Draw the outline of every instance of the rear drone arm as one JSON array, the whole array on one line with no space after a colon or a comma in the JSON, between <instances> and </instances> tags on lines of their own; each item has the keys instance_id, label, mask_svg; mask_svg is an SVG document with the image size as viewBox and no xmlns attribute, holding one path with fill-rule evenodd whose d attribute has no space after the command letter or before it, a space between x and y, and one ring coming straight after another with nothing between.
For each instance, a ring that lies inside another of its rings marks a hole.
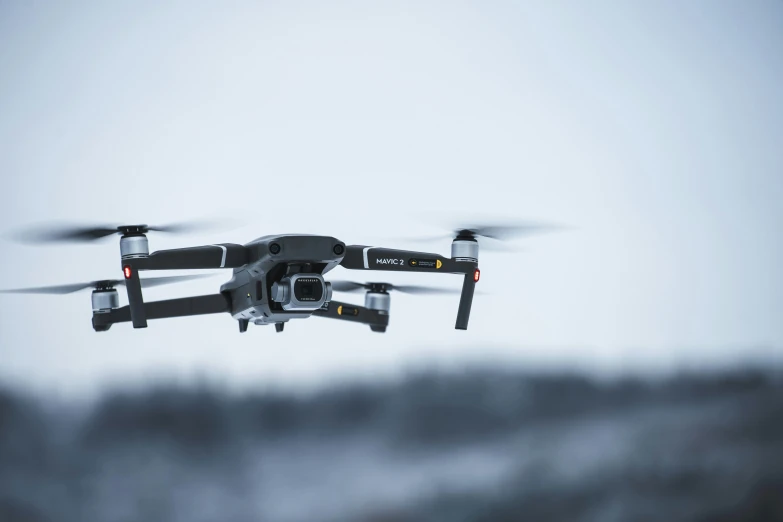
<instances>
[{"instance_id":1,"label":"rear drone arm","mask_svg":"<svg viewBox=\"0 0 783 522\"><path fill-rule=\"evenodd\" d=\"M321 309L314 312L313 315L323 317L360 323L369 325L373 331L380 332L385 332L389 322L389 315L378 310L369 309L365 307L332 300L329 304L327 309Z\"/></svg>"},{"instance_id":2,"label":"rear drone arm","mask_svg":"<svg viewBox=\"0 0 783 522\"><path fill-rule=\"evenodd\" d=\"M145 318L154 319L202 315L230 312L230 303L227 297L221 294L208 295L142 303L145 314ZM132 320L130 305L99 313L95 312L92 320L95 331L107 331L114 323L128 322Z\"/></svg>"},{"instance_id":3,"label":"rear drone arm","mask_svg":"<svg viewBox=\"0 0 783 522\"><path fill-rule=\"evenodd\" d=\"M403 272L419 272L463 274L463 284L455 328L462 330L467 329L475 287L480 275L477 258L478 254L478 248L475 241L459 241L455 240L452 249L452 258L446 258L436 254L357 245L346 246L346 252L341 264L344 268L358 270L377 270Z\"/></svg>"}]
</instances>

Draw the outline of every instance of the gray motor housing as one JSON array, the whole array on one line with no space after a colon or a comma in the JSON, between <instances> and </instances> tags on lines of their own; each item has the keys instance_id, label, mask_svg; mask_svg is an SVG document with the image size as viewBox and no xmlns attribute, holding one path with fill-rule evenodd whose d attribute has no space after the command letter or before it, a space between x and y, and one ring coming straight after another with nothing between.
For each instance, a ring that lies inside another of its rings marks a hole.
<instances>
[{"instance_id":1,"label":"gray motor housing","mask_svg":"<svg viewBox=\"0 0 783 522\"><path fill-rule=\"evenodd\" d=\"M142 257L147 257L149 254L149 246L147 237L141 233L137 235L123 236L120 241L121 259L128 259Z\"/></svg>"},{"instance_id":2,"label":"gray motor housing","mask_svg":"<svg viewBox=\"0 0 783 522\"><path fill-rule=\"evenodd\" d=\"M98 289L93 291L91 296L93 312L96 313L107 313L119 307L119 299L117 289L110 288L112 289Z\"/></svg>"},{"instance_id":3,"label":"gray motor housing","mask_svg":"<svg viewBox=\"0 0 783 522\"><path fill-rule=\"evenodd\" d=\"M451 258L456 261L460 261L478 263L479 245L475 239L456 239L452 242L451 253Z\"/></svg>"},{"instance_id":4,"label":"gray motor housing","mask_svg":"<svg viewBox=\"0 0 783 522\"><path fill-rule=\"evenodd\" d=\"M386 292L376 292L368 291L365 296L365 308L378 311L379 313L388 314L390 307L390 294Z\"/></svg>"}]
</instances>

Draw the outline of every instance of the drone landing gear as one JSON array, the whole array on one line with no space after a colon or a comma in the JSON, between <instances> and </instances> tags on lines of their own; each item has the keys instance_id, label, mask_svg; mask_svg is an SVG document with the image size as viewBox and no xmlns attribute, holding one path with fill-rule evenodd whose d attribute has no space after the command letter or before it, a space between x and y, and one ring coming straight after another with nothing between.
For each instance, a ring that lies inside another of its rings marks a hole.
<instances>
[{"instance_id":1,"label":"drone landing gear","mask_svg":"<svg viewBox=\"0 0 783 522\"><path fill-rule=\"evenodd\" d=\"M239 333L243 333L247 331L249 323L249 320L245 319L238 319L239 329ZM283 332L285 324L284 322L275 322L275 328L276 332Z\"/></svg>"},{"instance_id":2,"label":"drone landing gear","mask_svg":"<svg viewBox=\"0 0 783 522\"><path fill-rule=\"evenodd\" d=\"M239 332L242 333L246 332L248 327L249 321L249 320L244 319L240 319L238 320L239 326Z\"/></svg>"}]
</instances>

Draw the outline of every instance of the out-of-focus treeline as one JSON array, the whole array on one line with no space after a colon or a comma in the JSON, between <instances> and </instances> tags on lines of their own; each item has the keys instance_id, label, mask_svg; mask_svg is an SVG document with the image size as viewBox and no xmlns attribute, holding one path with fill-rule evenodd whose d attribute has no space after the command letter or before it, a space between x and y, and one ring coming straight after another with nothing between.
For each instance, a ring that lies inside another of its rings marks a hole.
<instances>
[{"instance_id":1,"label":"out-of-focus treeline","mask_svg":"<svg viewBox=\"0 0 783 522\"><path fill-rule=\"evenodd\" d=\"M783 520L783 373L756 369L681 375L655 380L637 378L598 380L578 375L539 375L510 370L468 368L458 372L417 372L391 384L342 384L306 394L276 392L232 393L210 384L190 387L159 385L107 392L89 406L26 395L6 386L0 390L0 521L101 521L344 521L665 520L674 521L741 520L762 521Z\"/></svg>"}]
</instances>

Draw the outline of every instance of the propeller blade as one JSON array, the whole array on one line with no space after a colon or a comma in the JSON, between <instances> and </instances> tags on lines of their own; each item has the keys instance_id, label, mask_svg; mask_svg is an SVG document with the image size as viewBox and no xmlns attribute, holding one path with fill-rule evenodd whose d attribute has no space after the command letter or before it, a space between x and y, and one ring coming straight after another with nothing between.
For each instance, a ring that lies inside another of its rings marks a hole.
<instances>
[{"instance_id":1,"label":"propeller blade","mask_svg":"<svg viewBox=\"0 0 783 522\"><path fill-rule=\"evenodd\" d=\"M507 223L483 225L469 225L453 228L453 232L432 236L405 239L418 243L436 243L461 236L476 239L480 246L480 251L517 252L522 249L504 243L511 240L532 235L564 230L568 227L555 224L540 222L518 222L514 223Z\"/></svg>"},{"instance_id":2,"label":"propeller blade","mask_svg":"<svg viewBox=\"0 0 783 522\"><path fill-rule=\"evenodd\" d=\"M122 280L103 280L63 285L27 288L0 290L0 293L41 294L63 295L87 289L94 289L100 287L114 287L126 284L124 279ZM175 276L141 279L141 284L143 288L147 288L180 282L210 277L215 274L197 274L195 275Z\"/></svg>"},{"instance_id":3,"label":"propeller blade","mask_svg":"<svg viewBox=\"0 0 783 522\"><path fill-rule=\"evenodd\" d=\"M342 292L359 292L365 290L366 286L365 284L349 281L331 281L332 290Z\"/></svg>"},{"instance_id":4,"label":"propeller blade","mask_svg":"<svg viewBox=\"0 0 783 522\"><path fill-rule=\"evenodd\" d=\"M361 283L350 281L331 281L332 289L339 292L359 292L376 289L377 290L382 288L386 291L397 291L412 294L447 294L460 293L460 290L416 285L396 285L389 283L375 282Z\"/></svg>"},{"instance_id":5,"label":"propeller blade","mask_svg":"<svg viewBox=\"0 0 783 522\"><path fill-rule=\"evenodd\" d=\"M118 233L118 228L106 225L93 227L79 226L49 225L51 226L39 226L20 231L12 235L12 238L18 241L26 243L74 242L87 242L101 239Z\"/></svg>"},{"instance_id":6,"label":"propeller blade","mask_svg":"<svg viewBox=\"0 0 783 522\"><path fill-rule=\"evenodd\" d=\"M89 282L85 283L80 283L65 285L61 285L40 287L0 290L0 293L36 294L49 294L62 295L71 293L90 288L94 288L98 282ZM106 281L107 285L113 283L113 281Z\"/></svg>"},{"instance_id":7,"label":"propeller blade","mask_svg":"<svg viewBox=\"0 0 783 522\"><path fill-rule=\"evenodd\" d=\"M387 285L387 289L410 294L425 295L434 295L457 294L461 293L461 289L455 289L432 287L416 285Z\"/></svg>"},{"instance_id":8,"label":"propeller blade","mask_svg":"<svg viewBox=\"0 0 783 522\"><path fill-rule=\"evenodd\" d=\"M160 232L180 234L181 233L188 233L197 231L211 229L216 225L203 221L193 221L191 222L184 222L172 223L160 226L148 226L147 230Z\"/></svg>"},{"instance_id":9,"label":"propeller blade","mask_svg":"<svg viewBox=\"0 0 783 522\"><path fill-rule=\"evenodd\" d=\"M519 252L527 250L517 245L511 245L506 242L479 236L475 238L479 245L482 252L490 251L497 252ZM453 240L456 235L443 234L439 236L432 236L420 238L400 238L401 241L406 241L418 244L443 244L444 242Z\"/></svg>"},{"instance_id":10,"label":"propeller blade","mask_svg":"<svg viewBox=\"0 0 783 522\"><path fill-rule=\"evenodd\" d=\"M511 240L517 238L537 234L557 231L563 229L563 226L548 223L534 222L516 222L518 223L483 225L476 225L459 227L454 231L456 235L466 232L474 236L483 237L503 241Z\"/></svg>"},{"instance_id":11,"label":"propeller blade","mask_svg":"<svg viewBox=\"0 0 783 522\"><path fill-rule=\"evenodd\" d=\"M124 229L130 228L140 230L144 232L149 231L172 233L186 233L213 228L209 223L201 221L193 221L151 226L145 225L116 225L102 224L94 226L74 224L52 223L44 223L27 228L11 234L10 238L23 243L33 244L56 243L79 243L96 241L117 234L122 234Z\"/></svg>"}]
</instances>

